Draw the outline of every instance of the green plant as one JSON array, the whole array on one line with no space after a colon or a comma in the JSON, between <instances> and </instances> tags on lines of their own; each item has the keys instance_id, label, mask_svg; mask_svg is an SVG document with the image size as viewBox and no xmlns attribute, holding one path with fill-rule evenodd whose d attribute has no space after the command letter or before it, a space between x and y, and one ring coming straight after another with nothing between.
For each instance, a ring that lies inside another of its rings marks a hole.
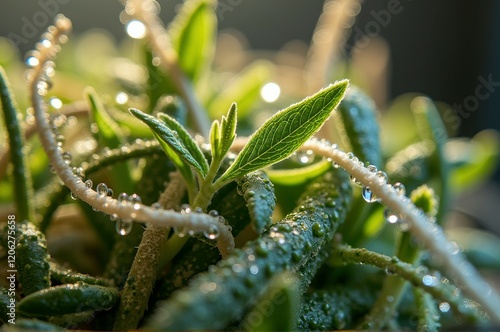
<instances>
[{"instance_id":1,"label":"green plant","mask_svg":"<svg viewBox=\"0 0 500 332\"><path fill-rule=\"evenodd\" d=\"M65 109L48 112L46 98L51 94L57 53L68 38L72 22L60 15L27 59L31 99L29 113L18 110L4 70L0 72L2 106L9 142L2 150L3 165L10 151L13 183L1 182L14 206L2 208L8 222L1 236L2 246L8 251L14 243L20 286L11 291L9 284L0 288L1 322L12 323L11 299L18 301L16 326L27 329L64 328L115 329L228 329L267 330L407 327L430 331L456 324L452 317L480 326L499 322L498 296L441 230L452 184L477 181L496 165L498 138L489 132L462 144L480 151L454 163L444 152L462 147L446 138L446 129L433 102L424 97L415 97L410 107L419 131L419 140L392 156L383 155L375 107L368 96L342 79L271 116L256 131L248 115L271 64L253 63L231 87L219 93L208 82L219 76L209 68L214 51L216 3L210 0L187 0L167 30L160 24L153 1L129 0L123 15L145 27L147 44L137 43L146 60L140 84L119 76L112 86L130 92L126 101L108 101L93 88L82 89L85 104L68 97ZM86 266L84 255L71 256L70 245L62 246L69 254L51 250L51 229L57 230L55 211L69 206L92 234L102 260ZM33 140L17 119L35 117L40 142ZM317 133L331 139L329 132L335 132L346 153L324 138L312 137ZM64 121L68 115L79 116L78 124L66 131ZM228 112L210 125L208 117L218 118L226 111L217 109L229 99ZM48 165L60 180L46 181ZM237 132L254 132L250 137L237 137ZM42 159L37 168L25 160ZM355 264L371 265L381 270L365 269ZM379 252L389 252L382 246L391 247L393 258ZM88 144L77 153L72 145ZM499 264L488 258L487 264ZM425 260L424 253L434 258Z\"/></svg>"}]
</instances>

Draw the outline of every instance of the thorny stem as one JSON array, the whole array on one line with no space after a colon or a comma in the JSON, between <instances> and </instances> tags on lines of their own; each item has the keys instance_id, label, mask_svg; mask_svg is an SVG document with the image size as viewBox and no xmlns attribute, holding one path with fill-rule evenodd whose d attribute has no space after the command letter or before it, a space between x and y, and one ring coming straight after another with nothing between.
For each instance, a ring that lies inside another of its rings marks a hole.
<instances>
[{"instance_id":1,"label":"thorny stem","mask_svg":"<svg viewBox=\"0 0 500 332\"><path fill-rule=\"evenodd\" d=\"M47 119L46 106L40 93L43 92L42 78L46 75L46 69L53 65L48 61L53 59L59 47L57 43L61 37L67 36L71 29L71 21L63 16L57 16L55 23L56 27L48 28L52 35L54 44L48 47L40 46L38 50L38 56L39 64L34 68L31 74L30 87L33 107L41 142L54 170L67 187L78 197L94 208L106 214L113 215L121 219L131 219L158 225L167 225L171 227L186 227L196 232L210 231L215 223L220 231L217 244L222 256L226 257L234 248L234 240L228 228L217 221L217 219L205 214L181 214L176 212L164 210L157 210L141 204L122 204L113 198L99 195L96 191L86 187L83 181L74 175L70 167L63 159Z\"/></svg>"},{"instance_id":2,"label":"thorny stem","mask_svg":"<svg viewBox=\"0 0 500 332\"><path fill-rule=\"evenodd\" d=\"M172 81L181 97L184 99L190 117L193 123L193 127L204 137L208 137L210 129L210 122L206 112L195 95L193 86L180 67L177 60L178 56L173 49L167 32L155 11L155 7L153 1L149 0L130 0L125 2L127 12L133 17L143 23L146 28L146 36L152 48L161 60L160 65L171 75Z\"/></svg>"},{"instance_id":3,"label":"thorny stem","mask_svg":"<svg viewBox=\"0 0 500 332\"><path fill-rule=\"evenodd\" d=\"M158 272L160 261L162 246L167 236L170 229L168 226L160 225L153 225L146 228L143 234L143 236L123 290L114 326L114 330L128 330L137 329L138 326L148 305L149 298L154 286ZM185 191L185 187L184 182L179 172L170 173L170 181L165 190L159 198L159 202L164 209L175 209L180 203Z\"/></svg>"},{"instance_id":4,"label":"thorny stem","mask_svg":"<svg viewBox=\"0 0 500 332\"><path fill-rule=\"evenodd\" d=\"M385 182L381 182L378 176L348 157L346 153L329 144L313 139L305 143L299 150L304 151L310 150L317 155L329 158L358 180L363 186L367 186L379 198L381 203L396 213L403 215L410 226L410 231L437 259L441 261L447 272L466 293L472 299L481 305L495 323L500 323L500 298L496 291L489 285L477 271L465 258L462 253L454 251L454 247L447 240L441 228L437 225L429 221L421 211L411 203L407 197L400 197L396 191ZM236 139L231 149L234 153L242 149L249 139L240 137Z\"/></svg>"},{"instance_id":5,"label":"thorny stem","mask_svg":"<svg viewBox=\"0 0 500 332\"><path fill-rule=\"evenodd\" d=\"M457 312L473 320L482 319L482 314L477 310L478 308L473 306L467 307L463 307L463 298L459 296L458 288L450 284L446 284L442 283L435 286L430 286L423 283L421 274L410 264L403 262L396 257L391 257L374 252L366 249L352 248L346 245L336 245L333 249L332 255L340 258L346 263L368 264L390 272L395 274L414 285L420 287L435 298L449 303L451 308Z\"/></svg>"}]
</instances>

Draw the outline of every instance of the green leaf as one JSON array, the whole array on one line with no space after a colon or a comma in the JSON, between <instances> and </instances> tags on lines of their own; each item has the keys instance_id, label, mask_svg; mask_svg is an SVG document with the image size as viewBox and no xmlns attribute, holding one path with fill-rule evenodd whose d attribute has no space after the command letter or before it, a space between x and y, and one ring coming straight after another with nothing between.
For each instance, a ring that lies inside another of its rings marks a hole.
<instances>
[{"instance_id":1,"label":"green leaf","mask_svg":"<svg viewBox=\"0 0 500 332\"><path fill-rule=\"evenodd\" d=\"M313 164L303 167L291 169L269 169L265 171L273 183L290 186L303 184L321 175L325 172L331 167L331 163L325 160L323 160Z\"/></svg>"},{"instance_id":2,"label":"green leaf","mask_svg":"<svg viewBox=\"0 0 500 332\"><path fill-rule=\"evenodd\" d=\"M126 141L125 136L122 130L113 117L109 114L95 90L91 87L87 87L84 91L84 97L87 101L89 105L92 120L97 125L98 131L95 135L98 139L102 140L103 145L111 149L121 147ZM114 166L113 171L111 175L115 189L120 192L130 192L134 190L134 182L131 176L131 169L127 163L123 163Z\"/></svg>"},{"instance_id":3,"label":"green leaf","mask_svg":"<svg viewBox=\"0 0 500 332\"><path fill-rule=\"evenodd\" d=\"M222 183L235 179L244 175L273 164L288 157L294 152L316 132L330 116L333 111L342 99L348 85L348 81L344 80L334 84L303 100L277 113L265 122L263 126L255 132L229 169L224 173L218 181Z\"/></svg>"},{"instance_id":4,"label":"green leaf","mask_svg":"<svg viewBox=\"0 0 500 332\"><path fill-rule=\"evenodd\" d=\"M192 0L185 1L169 28L168 32L171 37L173 48L177 51L179 64L185 75L193 81L196 81L210 63L213 57L217 25L216 12L215 14L216 6L215 1L211 0Z\"/></svg>"},{"instance_id":5,"label":"green leaf","mask_svg":"<svg viewBox=\"0 0 500 332\"><path fill-rule=\"evenodd\" d=\"M246 203L251 221L252 227L257 234L261 234L273 223L271 218L276 204L276 198L274 192L273 185L269 180L265 173L259 171L243 176L238 182L238 191L242 193Z\"/></svg>"},{"instance_id":6,"label":"green leaf","mask_svg":"<svg viewBox=\"0 0 500 332\"><path fill-rule=\"evenodd\" d=\"M12 170L14 197L18 220L21 222L27 220L31 222L35 222L35 212L33 202L33 191L31 174L28 167L29 164L27 158L23 131L19 121L20 113L17 106L8 80L4 70L0 65L0 96L5 124L7 130L10 149L10 157L12 165Z\"/></svg>"},{"instance_id":7,"label":"green leaf","mask_svg":"<svg viewBox=\"0 0 500 332\"><path fill-rule=\"evenodd\" d=\"M196 170L202 177L206 176L208 169L208 164L201 151L189 134L178 122L164 114L161 117L166 123L159 120L152 116L142 112L139 110L131 108L129 111L135 116L149 126L159 141L167 144L169 148L165 152L170 156L174 154ZM163 143L161 147L165 147Z\"/></svg>"},{"instance_id":8,"label":"green leaf","mask_svg":"<svg viewBox=\"0 0 500 332\"><path fill-rule=\"evenodd\" d=\"M289 272L283 272L272 279L263 296L257 302L253 308L248 314L242 325L244 331L290 331L295 330L295 322L298 312L300 301L300 293L298 285L299 281L296 276ZM262 319L256 320L251 318L256 316L261 317L262 312L267 309Z\"/></svg>"},{"instance_id":9,"label":"green leaf","mask_svg":"<svg viewBox=\"0 0 500 332\"><path fill-rule=\"evenodd\" d=\"M161 120L167 125L167 127L173 131L174 136L178 137L180 141L189 152L200 165L202 169L204 176L208 171L209 165L203 153L198 145L187 131L179 122L172 117L164 113L160 113L156 116Z\"/></svg>"},{"instance_id":10,"label":"green leaf","mask_svg":"<svg viewBox=\"0 0 500 332\"><path fill-rule=\"evenodd\" d=\"M340 135L341 140L344 145L346 150L354 153L361 161L369 163L378 167L382 167L382 161L377 114L374 102L363 92L358 88L354 86L350 86L335 115L340 121L335 122L336 127Z\"/></svg>"},{"instance_id":11,"label":"green leaf","mask_svg":"<svg viewBox=\"0 0 500 332\"><path fill-rule=\"evenodd\" d=\"M84 91L84 97L87 101L90 107L91 118L96 124L98 128L97 136L102 138L104 144L110 148L115 148L121 146L125 142L124 135L121 129L112 117L108 113L93 87L87 87Z\"/></svg>"},{"instance_id":12,"label":"green leaf","mask_svg":"<svg viewBox=\"0 0 500 332\"><path fill-rule=\"evenodd\" d=\"M259 99L262 86L270 79L273 68L273 66L270 62L260 60L251 64L233 79L229 81L227 85L210 103L207 108L211 116L217 118L223 115L227 105L233 102L237 102L239 117L242 119L248 116L253 107Z\"/></svg>"},{"instance_id":13,"label":"green leaf","mask_svg":"<svg viewBox=\"0 0 500 332\"><path fill-rule=\"evenodd\" d=\"M221 161L225 156L229 150L236 136L237 111L237 107L235 103L233 103L230 108L226 116L222 116L221 122L215 121L213 122L210 134L210 139L212 146L212 153L214 160Z\"/></svg>"}]
</instances>

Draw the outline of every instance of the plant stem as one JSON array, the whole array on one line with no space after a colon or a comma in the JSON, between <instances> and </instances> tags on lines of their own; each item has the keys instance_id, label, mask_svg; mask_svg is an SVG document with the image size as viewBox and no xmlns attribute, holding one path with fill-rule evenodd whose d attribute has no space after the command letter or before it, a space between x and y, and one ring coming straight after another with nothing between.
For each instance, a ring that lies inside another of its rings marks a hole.
<instances>
[{"instance_id":1,"label":"plant stem","mask_svg":"<svg viewBox=\"0 0 500 332\"><path fill-rule=\"evenodd\" d=\"M47 48L42 45L37 49L38 53L37 58L39 63L30 73L31 79L30 84L31 98L41 142L47 154L54 169L65 185L69 187L73 194L96 209L107 214L116 216L116 218L146 222L153 224L166 225L170 227L186 227L196 232L210 231L215 223L220 230L217 245L223 257L234 249L234 240L228 228L220 224L217 219L205 214L181 214L176 212L164 210L157 210L142 204L122 204L115 199L107 196L101 195L92 189L87 187L81 179L73 174L71 167L64 160L46 118L46 106L41 95L47 85L42 83L42 77L46 77L46 71L51 65L48 61L54 58L58 49L56 43ZM71 22L63 16L57 16L56 21L56 27L51 29L53 42L68 34L71 28Z\"/></svg>"},{"instance_id":2,"label":"plant stem","mask_svg":"<svg viewBox=\"0 0 500 332\"><path fill-rule=\"evenodd\" d=\"M10 156L13 166L13 190L14 192L17 217L21 222L29 221L35 224L35 212L33 204L33 190L31 180L31 175L28 168L27 157L25 151L24 136L17 117L21 115L15 102L13 93L4 70L1 66L0 68L0 94L6 128L7 128L10 150Z\"/></svg>"},{"instance_id":3,"label":"plant stem","mask_svg":"<svg viewBox=\"0 0 500 332\"><path fill-rule=\"evenodd\" d=\"M439 331L440 326L439 319L439 314L437 310L435 301L430 295L417 287L413 287L414 295L417 308L418 322L417 332L430 332Z\"/></svg>"},{"instance_id":4,"label":"plant stem","mask_svg":"<svg viewBox=\"0 0 500 332\"><path fill-rule=\"evenodd\" d=\"M458 288L449 284L440 283L434 286L430 286L423 283L422 277L412 265L401 261L396 257L390 257L364 249L353 248L345 245L338 245L334 247L332 254L343 259L346 263L369 264L398 275L399 277L408 281L412 284L421 288L431 295L435 298L449 303L453 310L467 317L472 321L483 320L482 316L477 307L466 307L462 308L464 299L456 294L460 293Z\"/></svg>"},{"instance_id":5,"label":"plant stem","mask_svg":"<svg viewBox=\"0 0 500 332\"><path fill-rule=\"evenodd\" d=\"M177 61L178 56L173 49L167 32L163 26L161 21L155 12L155 7L153 1L149 0L130 0L126 2L126 6L130 6L134 18L142 22L146 28L146 36L152 48L161 60L161 64L171 76L174 84L179 94L184 100L194 127L203 137L208 137L210 129L210 122L206 112L196 97L193 86L189 80L184 74Z\"/></svg>"},{"instance_id":6,"label":"plant stem","mask_svg":"<svg viewBox=\"0 0 500 332\"><path fill-rule=\"evenodd\" d=\"M162 245L169 232L170 228L162 225L151 225L144 231L143 236L123 290L114 326L114 330L130 330L137 329L147 307L149 299L157 277L162 247ZM170 181L160 199L159 203L166 209L175 209L180 203L185 190L184 182L180 174L177 172L170 174Z\"/></svg>"}]
</instances>

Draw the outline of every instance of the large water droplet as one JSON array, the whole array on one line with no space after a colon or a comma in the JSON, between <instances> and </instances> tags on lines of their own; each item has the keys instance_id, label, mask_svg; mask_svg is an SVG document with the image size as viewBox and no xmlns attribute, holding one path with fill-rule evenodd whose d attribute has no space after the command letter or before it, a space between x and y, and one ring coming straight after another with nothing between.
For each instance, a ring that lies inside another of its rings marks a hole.
<instances>
[{"instance_id":1,"label":"large water droplet","mask_svg":"<svg viewBox=\"0 0 500 332\"><path fill-rule=\"evenodd\" d=\"M118 219L116 222L116 230L118 234L123 236L127 235L131 232L133 225L132 221L128 220L126 220Z\"/></svg>"},{"instance_id":2,"label":"large water droplet","mask_svg":"<svg viewBox=\"0 0 500 332\"><path fill-rule=\"evenodd\" d=\"M181 206L181 214L187 214L191 213L191 208L189 204L184 204L182 205Z\"/></svg>"},{"instance_id":3,"label":"large water droplet","mask_svg":"<svg viewBox=\"0 0 500 332\"><path fill-rule=\"evenodd\" d=\"M89 179L85 181L85 184L86 188L91 189L93 185L93 181Z\"/></svg>"},{"instance_id":4,"label":"large water droplet","mask_svg":"<svg viewBox=\"0 0 500 332\"><path fill-rule=\"evenodd\" d=\"M372 203L377 201L377 198L375 194L371 191L369 187L365 186L362 190L362 196L365 201L369 203Z\"/></svg>"},{"instance_id":5,"label":"large water droplet","mask_svg":"<svg viewBox=\"0 0 500 332\"><path fill-rule=\"evenodd\" d=\"M256 265L252 265L250 268L250 273L254 275L257 275L259 271L259 267Z\"/></svg>"},{"instance_id":6,"label":"large water droplet","mask_svg":"<svg viewBox=\"0 0 500 332\"><path fill-rule=\"evenodd\" d=\"M377 180L378 178L379 183L383 184L387 183L387 175L386 173L382 171L378 171L376 174Z\"/></svg>"},{"instance_id":7,"label":"large water droplet","mask_svg":"<svg viewBox=\"0 0 500 332\"><path fill-rule=\"evenodd\" d=\"M152 204L151 207L152 209L159 210L163 208L162 204L158 202L156 202Z\"/></svg>"},{"instance_id":8,"label":"large water droplet","mask_svg":"<svg viewBox=\"0 0 500 332\"><path fill-rule=\"evenodd\" d=\"M68 152L66 151L62 153L62 159L63 159L65 163L69 165L70 164L72 159L72 155Z\"/></svg>"},{"instance_id":9,"label":"large water droplet","mask_svg":"<svg viewBox=\"0 0 500 332\"><path fill-rule=\"evenodd\" d=\"M312 150L308 150L306 151L300 151L295 154L295 158L299 163L304 164L308 164L312 163L315 157L313 152Z\"/></svg>"},{"instance_id":10,"label":"large water droplet","mask_svg":"<svg viewBox=\"0 0 500 332\"><path fill-rule=\"evenodd\" d=\"M317 222L313 224L312 227L313 236L318 237L322 237L326 234L325 233L323 226L319 223Z\"/></svg>"},{"instance_id":11,"label":"large water droplet","mask_svg":"<svg viewBox=\"0 0 500 332\"><path fill-rule=\"evenodd\" d=\"M406 193L406 189L404 185L405 184L399 183L401 182L396 182L393 186L393 188L400 197L405 195Z\"/></svg>"},{"instance_id":12,"label":"large water droplet","mask_svg":"<svg viewBox=\"0 0 500 332\"><path fill-rule=\"evenodd\" d=\"M433 287L437 285L438 285L439 281L435 276L430 275L426 275L422 277L422 283L426 286Z\"/></svg>"},{"instance_id":13,"label":"large water droplet","mask_svg":"<svg viewBox=\"0 0 500 332\"><path fill-rule=\"evenodd\" d=\"M99 183L96 188L97 193L101 196L107 196L108 190L108 188L106 184L104 183Z\"/></svg>"},{"instance_id":14,"label":"large water droplet","mask_svg":"<svg viewBox=\"0 0 500 332\"><path fill-rule=\"evenodd\" d=\"M139 195L138 195L134 193L128 198L129 202L132 203L134 210L139 210L141 206L142 200Z\"/></svg>"},{"instance_id":15,"label":"large water droplet","mask_svg":"<svg viewBox=\"0 0 500 332\"><path fill-rule=\"evenodd\" d=\"M126 31L129 36L135 39L141 39L145 37L146 33L146 29L145 25L141 22L137 20L132 20L126 24Z\"/></svg>"},{"instance_id":16,"label":"large water droplet","mask_svg":"<svg viewBox=\"0 0 500 332\"><path fill-rule=\"evenodd\" d=\"M75 193L71 192L70 197L71 195L71 199L76 200L78 200L78 197Z\"/></svg>"},{"instance_id":17,"label":"large water droplet","mask_svg":"<svg viewBox=\"0 0 500 332\"><path fill-rule=\"evenodd\" d=\"M204 236L208 239L213 240L218 238L219 236L219 229L217 225L210 225L208 230L203 231Z\"/></svg>"}]
</instances>

